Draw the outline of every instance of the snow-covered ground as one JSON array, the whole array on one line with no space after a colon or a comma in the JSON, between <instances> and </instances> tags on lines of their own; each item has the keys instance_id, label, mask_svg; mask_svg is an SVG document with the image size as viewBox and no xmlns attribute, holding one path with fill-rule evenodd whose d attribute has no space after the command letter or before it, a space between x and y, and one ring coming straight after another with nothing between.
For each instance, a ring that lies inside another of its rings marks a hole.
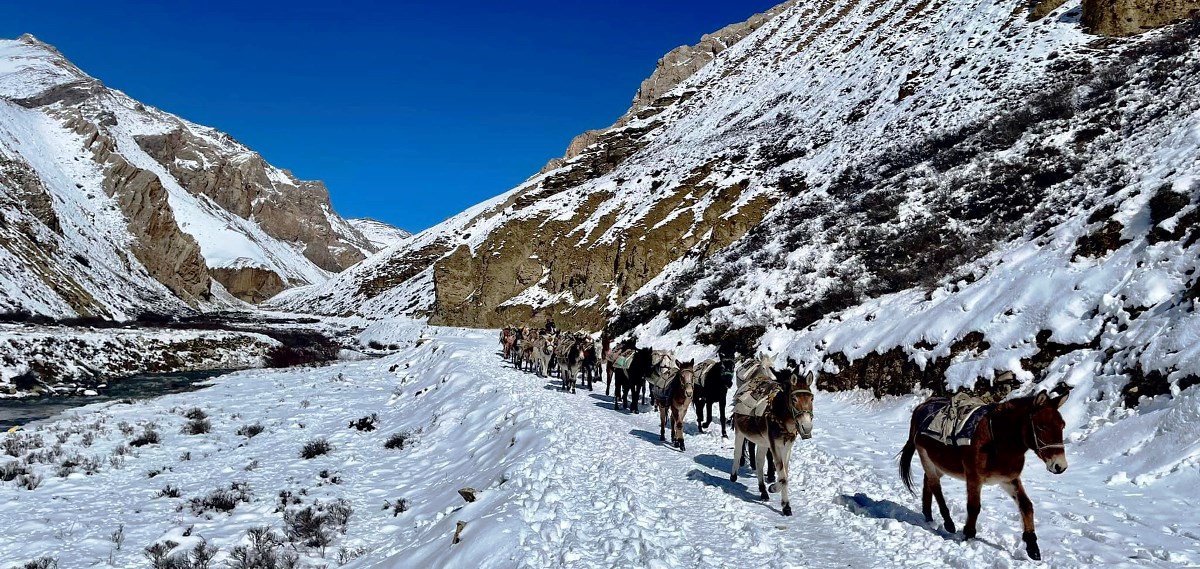
<instances>
[{"instance_id":1,"label":"snow-covered ground","mask_svg":"<svg viewBox=\"0 0 1200 569\"><path fill-rule=\"evenodd\" d=\"M57 556L60 567L146 567L143 548L169 538L183 550L203 538L219 548L218 567L257 525L283 530L280 492L289 492L288 512L345 499L352 509L344 536L337 530L323 560L317 547L297 547L306 566L393 567L867 567L900 566L1008 567L1029 564L1020 545L1018 513L1008 497L994 487L985 491L979 540L967 543L922 521L918 501L898 483L894 457L903 442L914 397L874 400L860 393L818 394L815 438L797 445L793 458L794 518L780 516L777 498L762 504L743 478L728 482L732 443L716 433L697 435L691 413L686 427L688 450L681 453L657 441L657 416L616 413L602 391L564 396L546 380L515 371L499 357L494 332L424 327L419 322L374 323L361 338L399 345L392 356L320 368L242 372L219 378L211 389L141 403L89 406L7 437L41 436L46 455L60 438L63 457L98 458L94 474L59 471L62 458L30 468L43 479L33 491L0 482L0 561L4 569L43 555ZM1200 472L1200 395L1188 392L1151 402L1112 424L1068 413L1070 471L1054 477L1034 461L1024 477L1035 505L1045 563L1053 567L1132 566L1170 567L1200 564L1200 523L1194 513ZM188 500L236 483L248 484L248 495L229 512L195 513ZM209 434L181 434L192 407L208 414ZM963 485L949 481L946 492L959 525L965 516ZM117 451L153 422L162 442ZM299 456L306 442L324 438L333 446L329 453L306 461ZM359 432L350 422L377 414L377 430ZM457 493L464 486L478 489L478 500L468 505ZM408 435L403 448L383 448L396 432ZM251 439L236 432L256 423L264 429ZM179 489L179 497L159 496L168 485ZM465 522L458 545L451 543L459 522ZM384 507L406 499L403 513ZM112 536L123 527L119 550Z\"/></svg>"}]
</instances>

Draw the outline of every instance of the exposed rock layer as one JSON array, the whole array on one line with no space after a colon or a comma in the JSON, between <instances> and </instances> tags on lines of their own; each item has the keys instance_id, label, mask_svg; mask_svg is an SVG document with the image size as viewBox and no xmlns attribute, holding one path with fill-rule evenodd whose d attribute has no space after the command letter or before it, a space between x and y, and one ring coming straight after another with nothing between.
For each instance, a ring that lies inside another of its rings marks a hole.
<instances>
[{"instance_id":1,"label":"exposed rock layer","mask_svg":"<svg viewBox=\"0 0 1200 569\"><path fill-rule=\"evenodd\" d=\"M1200 0L1083 0L1082 22L1093 33L1110 36L1126 36L1138 34L1167 25L1185 18L1197 16L1200 12Z\"/></svg>"}]
</instances>

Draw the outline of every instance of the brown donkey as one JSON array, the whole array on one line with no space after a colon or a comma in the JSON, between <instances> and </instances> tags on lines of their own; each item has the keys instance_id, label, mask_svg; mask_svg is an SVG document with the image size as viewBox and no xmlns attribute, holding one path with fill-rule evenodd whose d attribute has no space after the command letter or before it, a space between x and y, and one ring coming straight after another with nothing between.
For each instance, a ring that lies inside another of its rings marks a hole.
<instances>
[{"instance_id":1,"label":"brown donkey","mask_svg":"<svg viewBox=\"0 0 1200 569\"><path fill-rule=\"evenodd\" d=\"M671 425L673 446L681 450L685 450L683 424L686 413L690 405L694 392L694 361L679 362L679 369L675 372L675 376L666 389L658 393L652 393L660 415L660 441L665 441L665 430L669 415Z\"/></svg>"},{"instance_id":2,"label":"brown donkey","mask_svg":"<svg viewBox=\"0 0 1200 569\"><path fill-rule=\"evenodd\" d=\"M755 469L758 480L760 495L763 500L769 499L764 478L764 467L769 449L778 475L777 485L781 493L782 514L786 516L792 515L788 488L791 451L797 437L808 439L812 437L814 396L809 377L801 377L795 369L775 370L770 368L769 359L764 359L762 365L771 371L774 378L766 380L778 382L778 388L771 397L763 415L743 414L735 408L733 419L735 432L734 453L730 480L736 482L744 440L755 444ZM738 391L750 386L753 382L746 382Z\"/></svg>"},{"instance_id":3,"label":"brown donkey","mask_svg":"<svg viewBox=\"0 0 1200 569\"><path fill-rule=\"evenodd\" d=\"M967 490L967 519L963 534L968 540L976 536L976 525L981 506L980 495L983 484L999 484L1017 503L1023 522L1023 540L1030 559L1040 560L1041 556L1034 529L1034 511L1020 478L1027 450L1032 450L1053 474L1061 474L1068 468L1063 442L1064 421L1059 411L1067 397L1066 393L1053 398L1043 390L1038 395L1014 399L997 405L987 413L976 428L969 445L957 446L947 445L921 433L922 423L930 413L929 408L941 404L937 400L926 401L914 409L909 436L900 456L900 476L906 487L915 494L911 477L911 460L915 452L919 456L925 473L922 494L923 513L926 520L932 522L932 501L935 497L947 531L954 532L955 528L941 488L940 479L945 474L965 481Z\"/></svg>"}]
</instances>

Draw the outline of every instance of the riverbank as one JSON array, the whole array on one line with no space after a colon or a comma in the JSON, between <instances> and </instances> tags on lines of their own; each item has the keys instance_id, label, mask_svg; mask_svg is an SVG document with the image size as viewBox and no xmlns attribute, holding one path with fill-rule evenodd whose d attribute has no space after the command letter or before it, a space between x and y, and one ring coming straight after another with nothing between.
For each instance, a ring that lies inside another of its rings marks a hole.
<instances>
[{"instance_id":1,"label":"riverbank","mask_svg":"<svg viewBox=\"0 0 1200 569\"><path fill-rule=\"evenodd\" d=\"M0 433L38 421L53 419L72 409L87 405L117 401L132 403L156 397L194 391L212 385L212 380L237 370L206 370L190 372L177 372L137 375L112 381L111 386L102 386L103 391L87 390L80 394L44 396L0 399Z\"/></svg>"},{"instance_id":2,"label":"riverbank","mask_svg":"<svg viewBox=\"0 0 1200 569\"><path fill-rule=\"evenodd\" d=\"M334 361L345 348L354 348L352 327L315 319L256 313L217 313L181 319L161 319L120 322L80 320L0 323L0 398L97 393L120 379L139 375L290 366Z\"/></svg>"}]
</instances>

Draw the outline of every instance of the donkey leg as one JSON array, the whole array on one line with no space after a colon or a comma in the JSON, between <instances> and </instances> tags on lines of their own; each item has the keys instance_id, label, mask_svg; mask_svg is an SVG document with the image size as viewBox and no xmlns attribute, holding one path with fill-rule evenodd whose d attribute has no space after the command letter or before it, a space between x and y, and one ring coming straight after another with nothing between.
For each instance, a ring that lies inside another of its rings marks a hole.
<instances>
[{"instance_id":1,"label":"donkey leg","mask_svg":"<svg viewBox=\"0 0 1200 569\"><path fill-rule=\"evenodd\" d=\"M767 461L768 445L762 444L757 444L755 450L755 469L757 477L761 499L765 501L769 500L769 496L764 478L764 471Z\"/></svg>"},{"instance_id":2,"label":"donkey leg","mask_svg":"<svg viewBox=\"0 0 1200 569\"><path fill-rule=\"evenodd\" d=\"M782 515L786 516L792 516L792 510L790 505L789 482L789 467L788 463L792 444L784 441L784 443L772 443L775 468L779 475L777 486L780 489L781 497Z\"/></svg>"},{"instance_id":3,"label":"donkey leg","mask_svg":"<svg viewBox=\"0 0 1200 569\"><path fill-rule=\"evenodd\" d=\"M726 404L724 395L718 402L720 415L722 438L727 438L726 429ZM711 422L712 417L711 412L711 408L710 406L709 415L709 421Z\"/></svg>"},{"instance_id":4,"label":"donkey leg","mask_svg":"<svg viewBox=\"0 0 1200 569\"><path fill-rule=\"evenodd\" d=\"M697 418L697 422L698 432L701 434L705 433L704 428L705 426L703 422L705 405L701 399L694 399L693 402Z\"/></svg>"},{"instance_id":5,"label":"donkey leg","mask_svg":"<svg viewBox=\"0 0 1200 569\"><path fill-rule=\"evenodd\" d=\"M1004 489L1016 502L1021 513L1023 529L1022 539L1026 546L1027 553L1032 560L1040 560L1041 556L1034 527L1034 511L1032 503L1026 493L1021 480L1018 478L1003 484Z\"/></svg>"},{"instance_id":6,"label":"donkey leg","mask_svg":"<svg viewBox=\"0 0 1200 569\"><path fill-rule=\"evenodd\" d=\"M743 447L744 439L743 434L735 429L734 445L733 450L733 458L732 462L730 480L736 482L744 453Z\"/></svg>"},{"instance_id":7,"label":"donkey leg","mask_svg":"<svg viewBox=\"0 0 1200 569\"><path fill-rule=\"evenodd\" d=\"M940 483L941 475L927 475L926 482L939 507L939 511L944 521L944 527L947 532L955 533L956 529ZM932 516L926 513L927 520L932 520Z\"/></svg>"},{"instance_id":8,"label":"donkey leg","mask_svg":"<svg viewBox=\"0 0 1200 569\"><path fill-rule=\"evenodd\" d=\"M666 410L664 407L659 407L660 423L660 441L665 441L665 429L668 418Z\"/></svg>"},{"instance_id":9,"label":"donkey leg","mask_svg":"<svg viewBox=\"0 0 1200 569\"><path fill-rule=\"evenodd\" d=\"M685 404L680 412L680 407L673 406L671 411L672 415L673 430L674 436L677 442L677 447L682 451L686 450L684 441L683 420L683 416L686 412L687 407Z\"/></svg>"},{"instance_id":10,"label":"donkey leg","mask_svg":"<svg viewBox=\"0 0 1200 569\"><path fill-rule=\"evenodd\" d=\"M930 523L933 522L932 509L932 503L933 499L932 488L929 475L927 473L923 478L922 494L921 498L922 502L922 513L926 522Z\"/></svg>"},{"instance_id":11,"label":"donkey leg","mask_svg":"<svg viewBox=\"0 0 1200 569\"><path fill-rule=\"evenodd\" d=\"M766 479L768 483L772 483L776 481L776 476L777 474L775 466L776 463L774 458L775 454L770 445L767 445L767 468Z\"/></svg>"},{"instance_id":12,"label":"donkey leg","mask_svg":"<svg viewBox=\"0 0 1200 569\"><path fill-rule=\"evenodd\" d=\"M967 490L967 518L964 529L964 537L969 540L975 538L977 531L977 522L981 507L981 492L982 482L979 477L968 474L966 482Z\"/></svg>"}]
</instances>

